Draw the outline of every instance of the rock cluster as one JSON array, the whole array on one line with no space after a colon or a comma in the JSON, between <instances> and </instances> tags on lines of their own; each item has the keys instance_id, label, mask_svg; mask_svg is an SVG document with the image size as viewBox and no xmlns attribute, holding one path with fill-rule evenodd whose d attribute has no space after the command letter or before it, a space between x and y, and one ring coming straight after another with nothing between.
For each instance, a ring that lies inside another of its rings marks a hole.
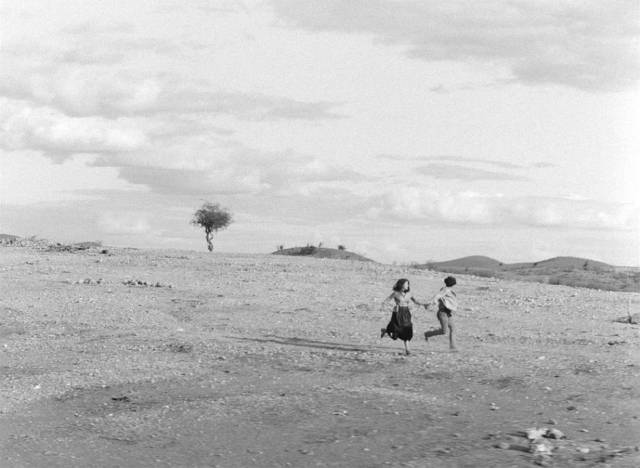
<instances>
[{"instance_id":1,"label":"rock cluster","mask_svg":"<svg viewBox=\"0 0 640 468\"><path fill-rule=\"evenodd\" d=\"M122 282L122 284L129 286L144 287L151 287L162 288L160 287L172 288L172 284L163 284L159 282L148 282L146 281L129 279Z\"/></svg>"}]
</instances>

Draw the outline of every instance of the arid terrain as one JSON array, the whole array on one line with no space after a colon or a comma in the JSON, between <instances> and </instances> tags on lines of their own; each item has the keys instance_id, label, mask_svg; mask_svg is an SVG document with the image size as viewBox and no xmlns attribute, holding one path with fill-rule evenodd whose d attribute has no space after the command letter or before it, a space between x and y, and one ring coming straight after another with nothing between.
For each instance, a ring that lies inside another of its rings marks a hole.
<instances>
[{"instance_id":1,"label":"arid terrain","mask_svg":"<svg viewBox=\"0 0 640 468\"><path fill-rule=\"evenodd\" d=\"M459 275L457 289L462 309L455 314L460 352L450 353L444 336L425 342L421 333L437 324L433 311L414 310L415 335L409 356L401 355L402 343L378 337L391 312L379 307L398 277L410 278L414 295L423 300L439 290L444 273L364 262L283 256L92 248L81 251L47 251L35 248L3 247L0 256L0 467L222 467L321 466L492 467L497 466L640 467L640 325L615 321L640 312L640 294L605 291Z\"/></svg>"}]
</instances>

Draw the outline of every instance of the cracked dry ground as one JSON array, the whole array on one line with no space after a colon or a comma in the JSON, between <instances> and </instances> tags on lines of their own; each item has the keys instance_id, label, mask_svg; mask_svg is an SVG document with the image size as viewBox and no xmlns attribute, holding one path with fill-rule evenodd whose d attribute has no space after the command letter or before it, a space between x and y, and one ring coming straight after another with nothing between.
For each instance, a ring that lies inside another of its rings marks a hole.
<instances>
[{"instance_id":1,"label":"cracked dry ground","mask_svg":"<svg viewBox=\"0 0 640 468\"><path fill-rule=\"evenodd\" d=\"M97 252L59 253L5 247L0 252L0 444L1 467L117 467L384 466L435 467L522 466L640 466L639 377L639 326L613 321L640 308L640 295L459 276L458 293L462 309L456 314L460 352L449 353L445 337L426 342L418 338L437 322L432 311L414 310L415 337L408 357L400 355L402 344L378 337L390 314L378 307L398 277L409 277L414 295L422 300L438 290L444 275L388 265L274 256L204 254L189 252L115 249L107 256ZM521 431L534 427L556 427L567 439L548 441L554 450L547 457L535 457Z\"/></svg>"}]
</instances>

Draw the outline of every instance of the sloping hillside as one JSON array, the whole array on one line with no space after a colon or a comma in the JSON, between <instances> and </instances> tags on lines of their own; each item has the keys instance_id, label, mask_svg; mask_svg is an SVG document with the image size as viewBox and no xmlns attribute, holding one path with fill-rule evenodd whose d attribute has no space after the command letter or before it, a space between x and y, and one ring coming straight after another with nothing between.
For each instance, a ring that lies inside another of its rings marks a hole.
<instances>
[{"instance_id":1,"label":"sloping hillside","mask_svg":"<svg viewBox=\"0 0 640 468\"><path fill-rule=\"evenodd\" d=\"M471 256L449 261L439 262L433 262L416 266L419 268L459 274L469 274L484 277L529 281L616 291L640 292L640 268L622 268L589 259L576 257L556 257L536 262L506 264L492 258L481 256Z\"/></svg>"}]
</instances>

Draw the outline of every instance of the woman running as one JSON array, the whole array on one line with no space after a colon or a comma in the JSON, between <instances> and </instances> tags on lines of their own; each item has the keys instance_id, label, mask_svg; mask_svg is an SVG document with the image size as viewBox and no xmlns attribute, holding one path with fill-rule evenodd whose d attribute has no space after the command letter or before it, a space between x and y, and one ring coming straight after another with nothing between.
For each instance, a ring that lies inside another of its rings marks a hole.
<instances>
[{"instance_id":1,"label":"woman running","mask_svg":"<svg viewBox=\"0 0 640 468\"><path fill-rule=\"evenodd\" d=\"M403 340L406 355L410 354L406 343L411 340L413 336L413 330L411 318L411 313L409 308L410 302L421 306L425 305L416 300L410 293L410 285L409 280L402 278L395 283L392 294L382 302L381 309L386 307L393 301L395 302L391 318L386 328L381 328L381 338L387 335L394 340L399 339Z\"/></svg>"}]
</instances>

